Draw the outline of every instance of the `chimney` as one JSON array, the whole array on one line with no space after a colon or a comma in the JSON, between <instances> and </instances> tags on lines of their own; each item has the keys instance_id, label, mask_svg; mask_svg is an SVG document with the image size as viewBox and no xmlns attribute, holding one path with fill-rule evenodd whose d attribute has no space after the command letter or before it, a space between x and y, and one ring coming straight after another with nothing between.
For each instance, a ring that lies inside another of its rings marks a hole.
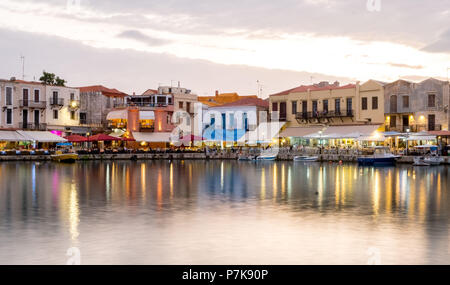
<instances>
[{"instance_id":1,"label":"chimney","mask_svg":"<svg viewBox=\"0 0 450 285\"><path fill-rule=\"evenodd\" d=\"M219 95L219 91L217 89L215 92L215 96L218 97Z\"/></svg>"},{"instance_id":2,"label":"chimney","mask_svg":"<svg viewBox=\"0 0 450 285\"><path fill-rule=\"evenodd\" d=\"M10 81L16 81L16 77L12 77L11 76Z\"/></svg>"}]
</instances>

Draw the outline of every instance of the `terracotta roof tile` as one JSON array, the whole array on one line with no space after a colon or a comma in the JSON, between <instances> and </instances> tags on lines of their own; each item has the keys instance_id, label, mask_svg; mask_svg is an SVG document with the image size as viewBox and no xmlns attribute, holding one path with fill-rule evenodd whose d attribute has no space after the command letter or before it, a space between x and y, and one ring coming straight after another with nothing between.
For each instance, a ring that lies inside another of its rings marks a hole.
<instances>
[{"instance_id":1,"label":"terracotta roof tile","mask_svg":"<svg viewBox=\"0 0 450 285\"><path fill-rule=\"evenodd\" d=\"M288 90L282 91L282 92L270 95L271 96L278 96L287 95L293 93L303 92L307 92L308 90L315 91L329 90L348 89L354 88L357 86L354 84L349 84L342 86L338 86L330 85L328 86L320 87L313 85L302 85Z\"/></svg>"}]
</instances>

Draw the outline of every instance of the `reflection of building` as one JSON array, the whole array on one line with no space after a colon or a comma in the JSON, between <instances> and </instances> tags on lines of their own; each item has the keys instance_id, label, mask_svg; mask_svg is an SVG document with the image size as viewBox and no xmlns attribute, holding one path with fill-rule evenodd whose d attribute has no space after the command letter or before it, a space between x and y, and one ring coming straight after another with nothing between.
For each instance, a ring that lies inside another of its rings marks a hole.
<instances>
[{"instance_id":1,"label":"reflection of building","mask_svg":"<svg viewBox=\"0 0 450 285\"><path fill-rule=\"evenodd\" d=\"M11 80L0 80L0 92L2 99L0 103L1 109L0 124L1 128L12 129L37 130L49 130L58 132L58 134L67 133L76 133L81 131L79 127L79 113L80 101L79 90L75 88L49 85L44 85L39 82L33 82L18 80L11 78Z\"/></svg>"},{"instance_id":2,"label":"reflection of building","mask_svg":"<svg viewBox=\"0 0 450 285\"><path fill-rule=\"evenodd\" d=\"M407 132L408 130L411 132L448 130L449 124L449 117L448 113L449 101L449 83L431 78L418 83L409 82L404 80L399 80L385 85L385 97L386 129L392 131Z\"/></svg>"},{"instance_id":3,"label":"reflection of building","mask_svg":"<svg viewBox=\"0 0 450 285\"><path fill-rule=\"evenodd\" d=\"M126 94L115 89L111 89L100 85L94 86L80 87L80 125L89 127L93 129L102 130L107 127L107 123L106 116L111 110L117 106L124 105Z\"/></svg>"}]
</instances>

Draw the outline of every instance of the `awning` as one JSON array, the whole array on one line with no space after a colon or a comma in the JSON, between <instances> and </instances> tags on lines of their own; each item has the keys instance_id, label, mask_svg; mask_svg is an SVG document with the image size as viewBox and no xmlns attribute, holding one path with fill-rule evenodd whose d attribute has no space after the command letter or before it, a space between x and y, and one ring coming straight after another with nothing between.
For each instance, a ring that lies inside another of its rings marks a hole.
<instances>
[{"instance_id":1,"label":"awning","mask_svg":"<svg viewBox=\"0 0 450 285\"><path fill-rule=\"evenodd\" d=\"M325 129L325 127L290 127L292 128L287 128L283 131L281 132L280 137L303 137L316 133Z\"/></svg>"},{"instance_id":2,"label":"awning","mask_svg":"<svg viewBox=\"0 0 450 285\"><path fill-rule=\"evenodd\" d=\"M331 126L327 128L321 133L319 132L306 136L307 138L326 139L356 139L362 136L371 136L375 134L377 130L382 126L378 125L350 125L348 126Z\"/></svg>"},{"instance_id":3,"label":"awning","mask_svg":"<svg viewBox=\"0 0 450 285\"><path fill-rule=\"evenodd\" d=\"M407 141L426 141L435 140L436 138L436 136L424 136L410 135L407 139Z\"/></svg>"},{"instance_id":4,"label":"awning","mask_svg":"<svg viewBox=\"0 0 450 285\"><path fill-rule=\"evenodd\" d=\"M442 136L450 136L450 131L429 131L429 132L431 135Z\"/></svg>"},{"instance_id":5,"label":"awning","mask_svg":"<svg viewBox=\"0 0 450 285\"><path fill-rule=\"evenodd\" d=\"M139 132L133 132L132 134L134 138L137 142L170 142L170 139L171 133L165 132L151 132L147 133Z\"/></svg>"},{"instance_id":6,"label":"awning","mask_svg":"<svg viewBox=\"0 0 450 285\"><path fill-rule=\"evenodd\" d=\"M0 131L0 141L10 141L14 142L25 141L30 141L30 139L23 136L17 132L15 131Z\"/></svg>"},{"instance_id":7,"label":"awning","mask_svg":"<svg viewBox=\"0 0 450 285\"><path fill-rule=\"evenodd\" d=\"M139 115L140 120L155 120L155 115L153 111L141 111L140 110Z\"/></svg>"},{"instance_id":8,"label":"awning","mask_svg":"<svg viewBox=\"0 0 450 285\"><path fill-rule=\"evenodd\" d=\"M358 141L364 141L379 142L383 142L387 139L384 135L380 135L376 134L378 135L366 136L362 136L356 139Z\"/></svg>"},{"instance_id":9,"label":"awning","mask_svg":"<svg viewBox=\"0 0 450 285\"><path fill-rule=\"evenodd\" d=\"M267 122L263 123L260 123L256 129L252 131L247 132L244 136L237 140L242 143L252 144L261 143L271 143L273 139L279 137L280 129L287 123L283 122Z\"/></svg>"},{"instance_id":10,"label":"awning","mask_svg":"<svg viewBox=\"0 0 450 285\"><path fill-rule=\"evenodd\" d=\"M31 141L44 142L67 142L67 140L50 132L46 131L18 131L16 132Z\"/></svg>"},{"instance_id":11,"label":"awning","mask_svg":"<svg viewBox=\"0 0 450 285\"><path fill-rule=\"evenodd\" d=\"M125 110L118 110L112 111L107 114L107 120L115 120L119 119L122 120L127 120L128 118L128 112L125 108Z\"/></svg>"}]
</instances>

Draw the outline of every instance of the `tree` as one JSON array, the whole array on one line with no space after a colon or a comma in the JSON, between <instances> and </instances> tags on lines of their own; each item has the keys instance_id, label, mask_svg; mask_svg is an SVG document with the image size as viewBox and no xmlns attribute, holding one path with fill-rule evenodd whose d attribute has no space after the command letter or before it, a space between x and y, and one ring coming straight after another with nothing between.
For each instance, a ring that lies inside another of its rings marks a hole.
<instances>
[{"instance_id":1,"label":"tree","mask_svg":"<svg viewBox=\"0 0 450 285\"><path fill-rule=\"evenodd\" d=\"M55 79L55 85L58 86L65 86L66 81L65 80L58 77Z\"/></svg>"},{"instance_id":2,"label":"tree","mask_svg":"<svg viewBox=\"0 0 450 285\"><path fill-rule=\"evenodd\" d=\"M53 73L46 72L44 69L43 74L39 80L45 85L52 85L61 86L65 86L66 81L58 76L58 77Z\"/></svg>"}]
</instances>

